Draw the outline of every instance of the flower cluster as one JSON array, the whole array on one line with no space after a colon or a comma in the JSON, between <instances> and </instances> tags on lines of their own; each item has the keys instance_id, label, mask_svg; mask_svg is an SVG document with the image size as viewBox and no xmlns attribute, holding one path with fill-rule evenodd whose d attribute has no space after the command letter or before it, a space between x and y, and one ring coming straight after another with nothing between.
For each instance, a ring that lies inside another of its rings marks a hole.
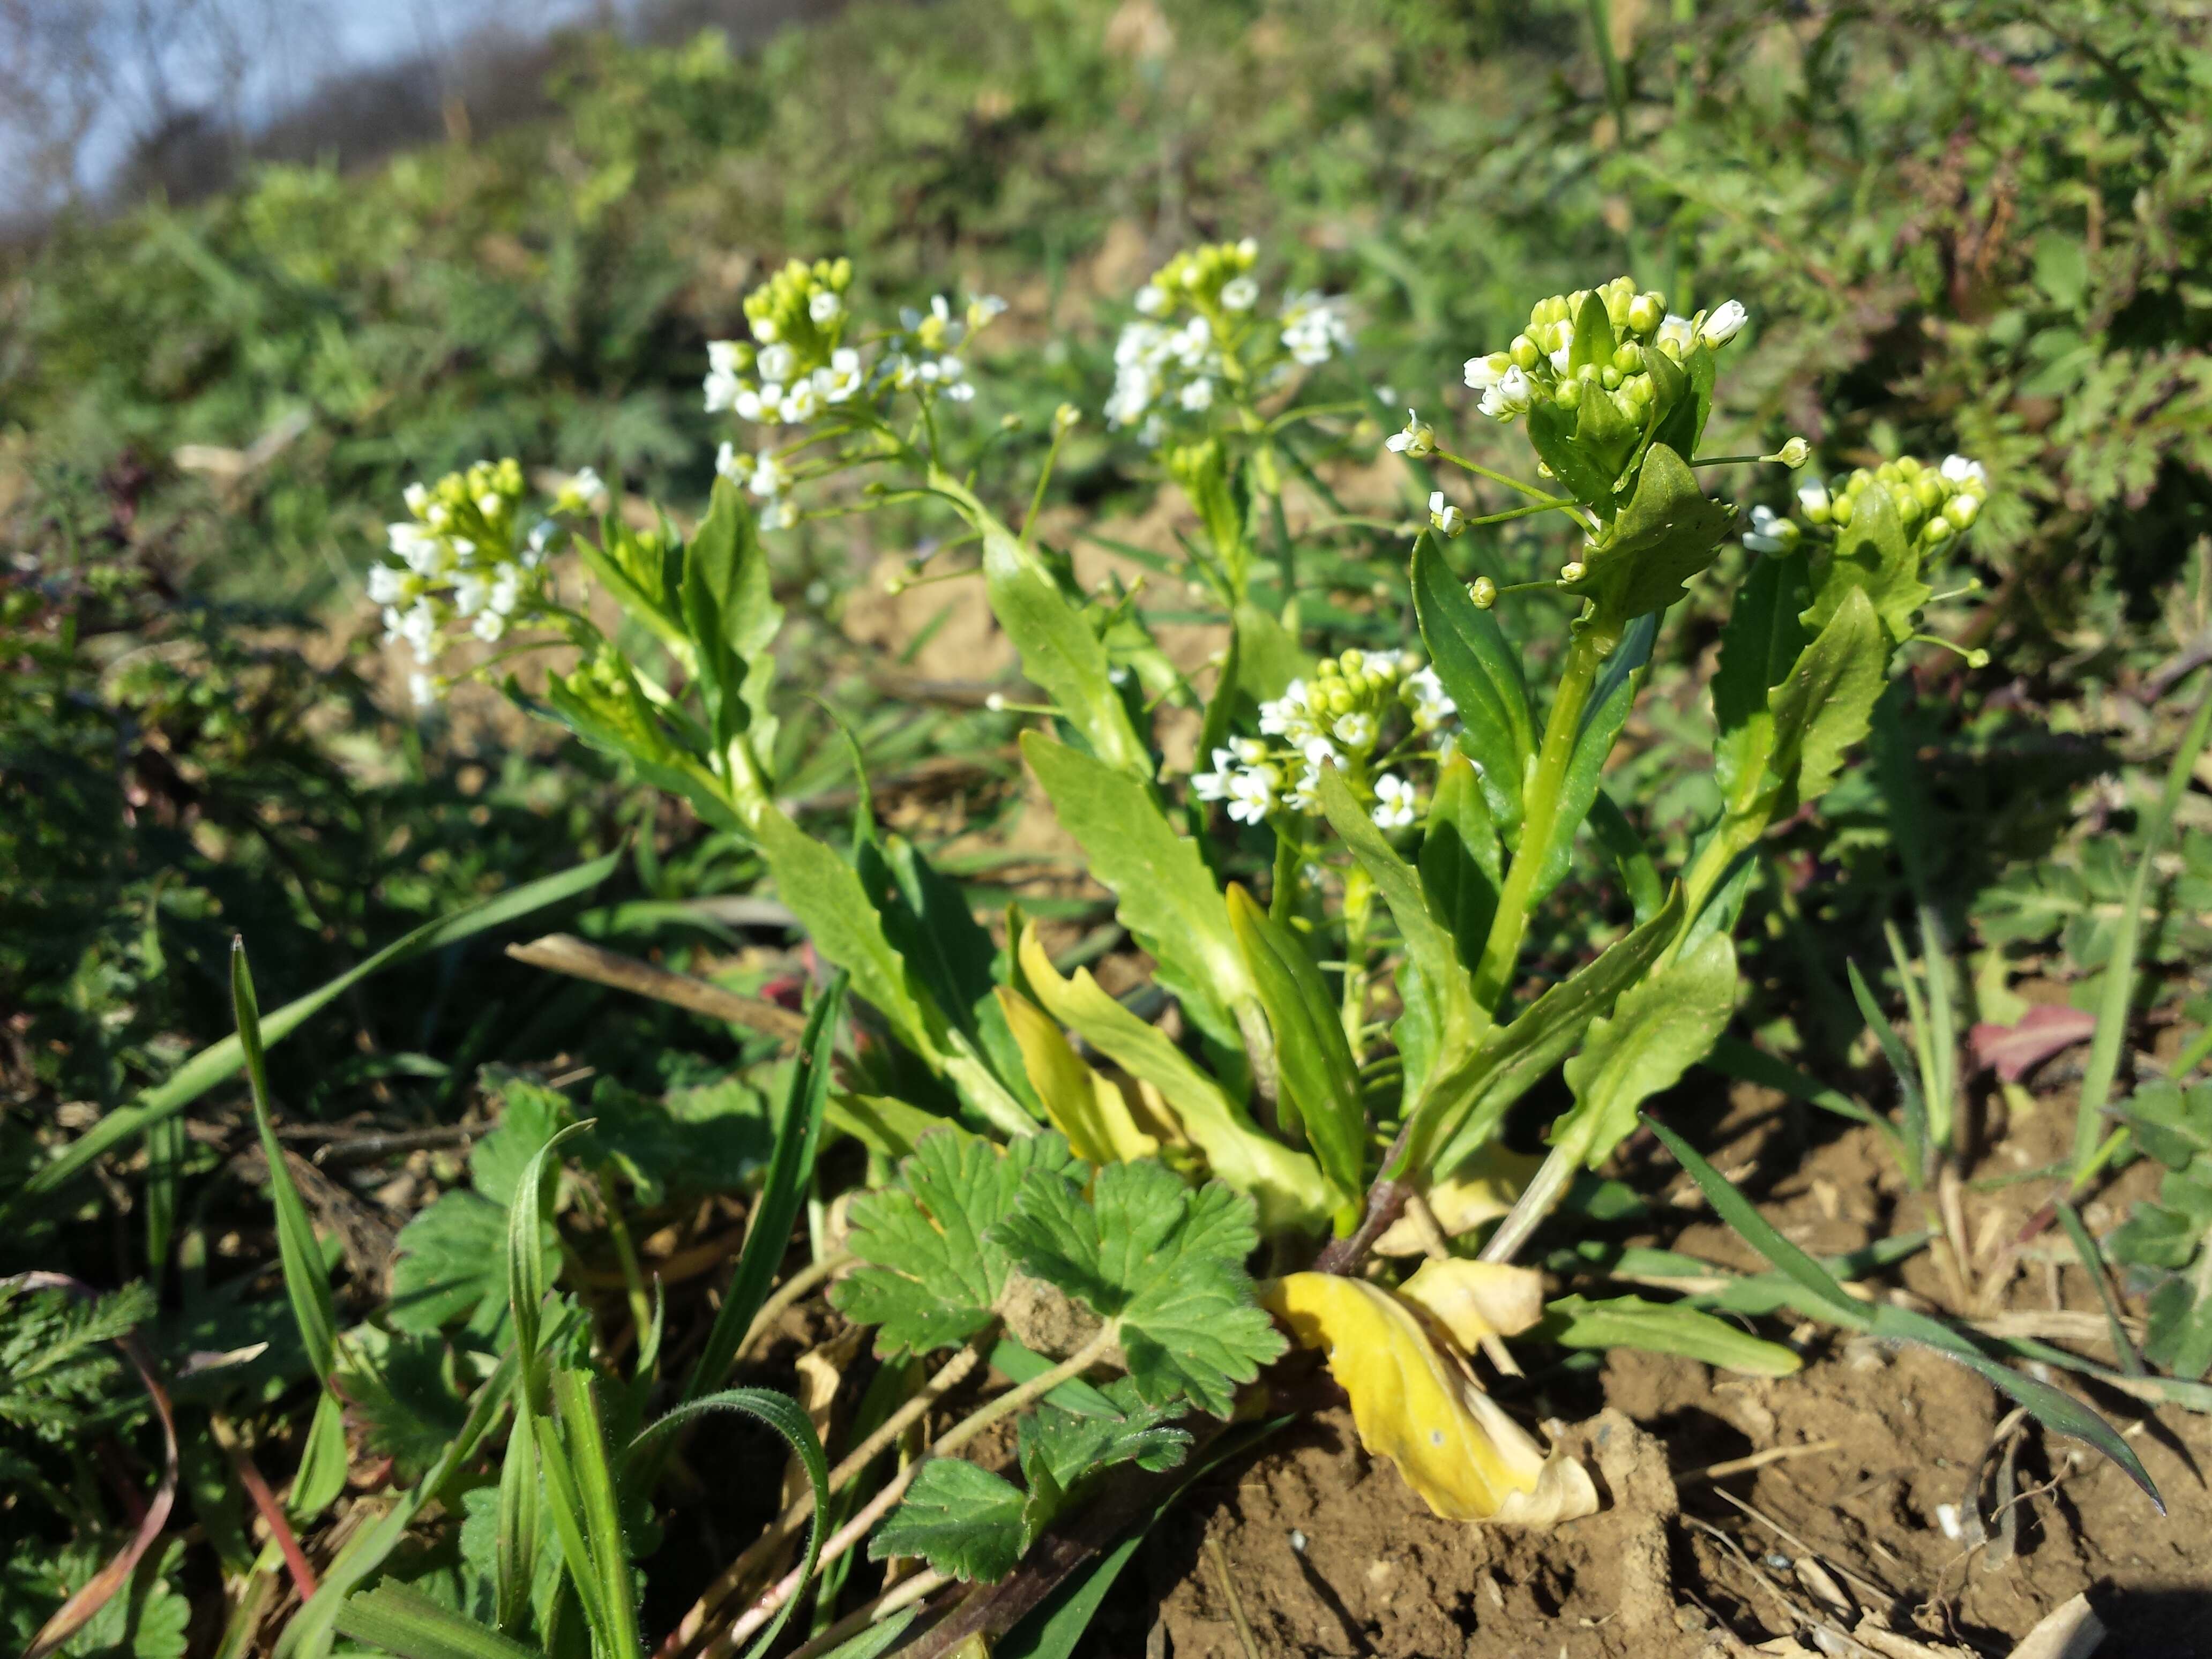
<instances>
[{"instance_id":1,"label":"flower cluster","mask_svg":"<svg viewBox=\"0 0 2212 1659\"><path fill-rule=\"evenodd\" d=\"M1932 551L1974 525L1989 488L1984 467L1962 455L1951 454L1937 465L1907 456L1829 479L1805 483L1797 491L1798 509L1806 523L1817 526L1850 525L1865 489L1880 483L1897 509L1903 528L1924 550ZM1752 529L1743 538L1745 546L1759 554L1787 554L1797 546L1803 532L1796 520L1758 506L1752 510Z\"/></svg>"},{"instance_id":2,"label":"flower cluster","mask_svg":"<svg viewBox=\"0 0 2212 1659\"><path fill-rule=\"evenodd\" d=\"M1296 367L1313 368L1348 349L1352 339L1340 303L1314 292L1292 295L1279 310L1271 330L1260 322L1261 289L1252 272L1259 252L1255 240L1181 251L1162 266L1133 297L1139 316L1125 325L1115 344L1115 385L1103 410L1111 427L1136 426L1140 441L1152 447L1162 442L1170 419L1205 415L1230 386L1270 387Z\"/></svg>"},{"instance_id":3,"label":"flower cluster","mask_svg":"<svg viewBox=\"0 0 2212 1659\"><path fill-rule=\"evenodd\" d=\"M381 609L387 641L402 641L413 650L417 665L410 684L418 706L434 702L441 684L430 672L450 637L464 629L483 642L495 642L542 595L542 570L558 526L543 520L524 532L520 507L526 487L520 463L511 457L448 474L433 485L410 484L404 495L410 517L388 526L388 548L396 562L378 563L368 572L368 595ZM588 468L564 485L555 505L561 511L586 511L605 489Z\"/></svg>"},{"instance_id":4,"label":"flower cluster","mask_svg":"<svg viewBox=\"0 0 2212 1659\"><path fill-rule=\"evenodd\" d=\"M1748 319L1745 307L1735 300L1687 318L1668 313L1663 293L1640 289L1625 275L1593 289L1547 297L1533 306L1526 331L1516 336L1506 349L1470 358L1464 364L1465 384L1481 393L1480 412L1503 422L1526 414L1540 397L1565 410L1577 410L1586 398L1605 397L1631 424L1642 422L1656 396L1647 368L1647 354L1656 350L1678 366L1699 348L1717 349L1735 337ZM1604 310L1613 340L1607 350L1588 343L1579 362L1575 350L1576 324L1593 294Z\"/></svg>"},{"instance_id":5,"label":"flower cluster","mask_svg":"<svg viewBox=\"0 0 2212 1659\"><path fill-rule=\"evenodd\" d=\"M1444 729L1457 709L1434 672L1415 654L1375 653L1350 649L1320 664L1312 681L1293 681L1280 697L1260 705L1260 738L1239 738L1212 752L1212 770L1194 776L1193 786L1200 800L1227 802L1229 815L1238 822L1257 823L1279 807L1308 812L1318 810L1321 768L1333 764L1343 772L1355 793L1368 800L1374 823L1388 830L1408 827L1418 816L1418 795L1413 782L1391 768L1445 746Z\"/></svg>"}]
</instances>

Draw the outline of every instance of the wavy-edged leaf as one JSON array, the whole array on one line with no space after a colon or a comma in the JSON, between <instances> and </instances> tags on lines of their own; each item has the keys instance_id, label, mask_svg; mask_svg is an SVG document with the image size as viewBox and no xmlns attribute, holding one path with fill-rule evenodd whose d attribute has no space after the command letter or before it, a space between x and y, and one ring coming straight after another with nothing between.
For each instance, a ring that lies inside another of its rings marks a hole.
<instances>
[{"instance_id":1,"label":"wavy-edged leaf","mask_svg":"<svg viewBox=\"0 0 2212 1659\"><path fill-rule=\"evenodd\" d=\"M1735 950L1728 935L1717 933L1620 995L1610 1013L1592 1018L1581 1048L1565 1063L1564 1077L1577 1103L1553 1127L1550 1144L1571 1151L1593 1170L1637 1127L1637 1110L1646 1099L1675 1085L1690 1066L1703 1059L1726 1024L1739 990Z\"/></svg>"},{"instance_id":2,"label":"wavy-edged leaf","mask_svg":"<svg viewBox=\"0 0 2212 1659\"><path fill-rule=\"evenodd\" d=\"M1082 611L1062 591L1036 551L988 519L981 526L985 590L994 614L1016 647L1026 677L1046 692L1103 763L1140 778L1149 778L1152 770L1148 752L1111 678L1108 653Z\"/></svg>"},{"instance_id":3,"label":"wavy-edged leaf","mask_svg":"<svg viewBox=\"0 0 2212 1659\"><path fill-rule=\"evenodd\" d=\"M1900 644L1912 633L1912 619L1933 591L1920 579L1920 558L1912 538L1907 535L1887 488L1878 482L1869 484L1856 499L1850 523L1838 528L1833 549L1815 568L1812 601L1802 617L1808 628L1821 629L1839 613L1852 592L1864 595L1892 647Z\"/></svg>"},{"instance_id":4,"label":"wavy-edged leaf","mask_svg":"<svg viewBox=\"0 0 2212 1659\"><path fill-rule=\"evenodd\" d=\"M1250 1381L1284 1349L1283 1340L1256 1303L1244 1261L1258 1243L1253 1200L1215 1181L1193 1190L1158 1163L1111 1164L1097 1172L1087 1200L1079 1183L1060 1174L1042 1174L1024 1185L1011 1214L991 1229L990 1237L1027 1275L1053 1285L1111 1323L1137 1395L1156 1407L1184 1399L1218 1417L1229 1415L1236 1386Z\"/></svg>"},{"instance_id":5,"label":"wavy-edged leaf","mask_svg":"<svg viewBox=\"0 0 2212 1659\"><path fill-rule=\"evenodd\" d=\"M1634 491L1602 545L1590 549L1584 556L1585 575L1567 590L1595 600L1600 624L1620 628L1643 614L1664 610L1684 594L1686 581L1709 567L1735 518L1734 507L1705 496L1682 457L1667 445L1655 442L1644 456ZM1585 404L1610 404L1610 398L1585 398Z\"/></svg>"}]
</instances>

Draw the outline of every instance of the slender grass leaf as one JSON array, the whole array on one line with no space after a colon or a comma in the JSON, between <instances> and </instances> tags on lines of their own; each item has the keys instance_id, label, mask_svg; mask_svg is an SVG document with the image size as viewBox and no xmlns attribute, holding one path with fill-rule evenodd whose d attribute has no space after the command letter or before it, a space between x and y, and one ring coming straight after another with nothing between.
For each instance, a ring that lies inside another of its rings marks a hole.
<instances>
[{"instance_id":1,"label":"slender grass leaf","mask_svg":"<svg viewBox=\"0 0 2212 1659\"><path fill-rule=\"evenodd\" d=\"M1886 1015L1881 1010L1854 961L1846 961L1847 974L1853 996L1870 1032L1875 1036L1898 1083L1903 1122L1901 1146L1911 1184L1917 1191L1923 1185L1929 1143L1927 1111L1912 1060Z\"/></svg>"},{"instance_id":2,"label":"slender grass leaf","mask_svg":"<svg viewBox=\"0 0 2212 1659\"><path fill-rule=\"evenodd\" d=\"M623 854L619 849L596 860L537 881L420 927L320 987L273 1012L259 1023L264 1047L276 1043L354 985L386 968L590 891L614 871ZM52 1192L80 1173L93 1161L148 1127L181 1111L205 1092L238 1071L245 1058L239 1038L224 1038L194 1055L163 1083L141 1094L131 1104L113 1110L25 1181L20 1197L0 1207L0 1219L23 1197Z\"/></svg>"},{"instance_id":3,"label":"slender grass leaf","mask_svg":"<svg viewBox=\"0 0 2212 1659\"><path fill-rule=\"evenodd\" d=\"M2130 1376L2141 1376L2146 1370L2126 1329L2118 1303L2108 1278L2101 1253L2075 1207L2063 1198L2055 1202L2057 1214L2103 1307L2122 1371Z\"/></svg>"},{"instance_id":4,"label":"slender grass leaf","mask_svg":"<svg viewBox=\"0 0 2212 1659\"><path fill-rule=\"evenodd\" d=\"M809 1188L819 1147L832 1077L835 1037L848 980L841 972L817 998L803 1033L760 1196L756 1202L738 1266L685 1388L684 1400L692 1401L720 1386L761 1304L766 1299L788 1244L791 1230Z\"/></svg>"},{"instance_id":5,"label":"slender grass leaf","mask_svg":"<svg viewBox=\"0 0 2212 1659\"><path fill-rule=\"evenodd\" d=\"M1787 1376L1802 1369L1802 1357L1788 1347L1753 1336L1727 1321L1681 1303L1657 1304L1634 1296L1597 1301L1575 1296L1547 1303L1543 1319L1529 1334L1565 1347L1604 1351L1618 1347L1680 1355L1738 1374L1769 1377Z\"/></svg>"},{"instance_id":6,"label":"slender grass leaf","mask_svg":"<svg viewBox=\"0 0 2212 1659\"><path fill-rule=\"evenodd\" d=\"M348 1597L336 1615L337 1630L349 1638L405 1659L538 1659L538 1652L403 1584L386 1584Z\"/></svg>"}]
</instances>

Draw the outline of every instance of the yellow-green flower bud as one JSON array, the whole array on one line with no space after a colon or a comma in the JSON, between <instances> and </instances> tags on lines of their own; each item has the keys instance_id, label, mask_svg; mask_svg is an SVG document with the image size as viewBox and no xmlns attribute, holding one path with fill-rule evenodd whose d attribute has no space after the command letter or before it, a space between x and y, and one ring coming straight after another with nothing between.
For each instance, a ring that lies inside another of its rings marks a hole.
<instances>
[{"instance_id":1,"label":"yellow-green flower bud","mask_svg":"<svg viewBox=\"0 0 2212 1659\"><path fill-rule=\"evenodd\" d=\"M1793 471L1802 469L1809 460L1811 453L1809 443L1802 436L1792 436L1773 455L1761 459L1778 463Z\"/></svg>"},{"instance_id":2,"label":"yellow-green flower bud","mask_svg":"<svg viewBox=\"0 0 2212 1659\"><path fill-rule=\"evenodd\" d=\"M1480 576L1468 586L1468 594L1471 601L1478 610L1490 610L1495 604L1498 594L1494 580L1487 576Z\"/></svg>"},{"instance_id":3,"label":"yellow-green flower bud","mask_svg":"<svg viewBox=\"0 0 2212 1659\"><path fill-rule=\"evenodd\" d=\"M1954 526L1944 516L1939 514L1929 519L1919 532L1919 538L1926 545L1933 547L1948 539L1955 533Z\"/></svg>"},{"instance_id":4,"label":"yellow-green flower bud","mask_svg":"<svg viewBox=\"0 0 2212 1659\"><path fill-rule=\"evenodd\" d=\"M1665 315L1662 295L1648 291L1638 295L1630 302L1626 313L1627 325L1633 332L1648 337L1655 331Z\"/></svg>"},{"instance_id":5,"label":"yellow-green flower bud","mask_svg":"<svg viewBox=\"0 0 2212 1659\"><path fill-rule=\"evenodd\" d=\"M1565 564L1561 568L1559 580L1563 583L1572 584L1581 581L1587 574L1585 565L1579 560Z\"/></svg>"},{"instance_id":6,"label":"yellow-green flower bud","mask_svg":"<svg viewBox=\"0 0 2212 1659\"><path fill-rule=\"evenodd\" d=\"M1512 363L1525 373L1534 370L1546 354L1526 332L1516 336L1510 344L1507 354Z\"/></svg>"},{"instance_id":7,"label":"yellow-green flower bud","mask_svg":"<svg viewBox=\"0 0 2212 1659\"><path fill-rule=\"evenodd\" d=\"M1829 513L1834 523L1838 526L1849 526L1854 515L1856 497L1854 492L1847 491L1838 495L1832 499Z\"/></svg>"},{"instance_id":8,"label":"yellow-green flower bud","mask_svg":"<svg viewBox=\"0 0 2212 1659\"><path fill-rule=\"evenodd\" d=\"M1561 381L1553 394L1555 403L1561 408L1572 410L1578 408L1583 396L1584 384L1581 380L1568 379Z\"/></svg>"},{"instance_id":9,"label":"yellow-green flower bud","mask_svg":"<svg viewBox=\"0 0 2212 1659\"><path fill-rule=\"evenodd\" d=\"M1923 472L1911 483L1912 492L1925 510L1930 512L1939 511L1950 492L1942 482L1933 475Z\"/></svg>"},{"instance_id":10,"label":"yellow-green flower bud","mask_svg":"<svg viewBox=\"0 0 2212 1659\"><path fill-rule=\"evenodd\" d=\"M1644 347L1632 341L1621 343L1613 354L1612 365L1624 375L1632 374L1644 368Z\"/></svg>"},{"instance_id":11,"label":"yellow-green flower bud","mask_svg":"<svg viewBox=\"0 0 2212 1659\"><path fill-rule=\"evenodd\" d=\"M1624 377L1620 369L1608 362L1599 372L1600 383L1608 391L1619 390Z\"/></svg>"},{"instance_id":12,"label":"yellow-green flower bud","mask_svg":"<svg viewBox=\"0 0 2212 1659\"><path fill-rule=\"evenodd\" d=\"M1942 508L1943 516L1958 530L1963 531L1972 526L1978 514L1980 501L1973 495L1962 493L1951 497Z\"/></svg>"}]
</instances>

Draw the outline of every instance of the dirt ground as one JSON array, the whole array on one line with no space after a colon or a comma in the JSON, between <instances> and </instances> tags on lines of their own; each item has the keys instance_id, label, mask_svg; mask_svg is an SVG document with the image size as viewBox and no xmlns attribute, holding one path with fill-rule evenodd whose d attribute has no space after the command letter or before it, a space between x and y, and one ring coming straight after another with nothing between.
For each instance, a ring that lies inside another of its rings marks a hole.
<instances>
[{"instance_id":1,"label":"dirt ground","mask_svg":"<svg viewBox=\"0 0 2212 1659\"><path fill-rule=\"evenodd\" d=\"M1094 1633L1112 1659L1249 1659L1231 1610L1230 1586L1260 1655L1638 1659L1753 1652L1913 1653L1852 1643L1865 1618L1935 1652L2003 1655L2045 1614L2082 1591L2111 1630L2101 1656L2212 1655L2212 1420L2098 1389L2089 1397L2130 1439L2167 1503L2166 1516L2100 1455L2024 1423L1993 1447L2004 1403L1974 1374L1929 1353L1806 1326L1790 1334L1808 1360L1800 1375L1778 1380L1739 1378L1680 1358L1617 1351L1594 1373L1537 1375L1499 1396L1528 1420L1566 1419L1562 1444L1583 1460L1608 1501L1601 1514L1543 1533L1439 1521L1386 1462L1364 1454L1346 1409L1329 1410L1197 1483L1184 1505L1159 1524ZM1870 1131L1806 1124L1754 1091L1740 1091L1706 1144L1784 1231L1817 1252L1842 1251L1903 1227L1901 1186ZM1974 1312L1998 1328L2063 1339L2108 1360L2087 1281L2033 1245L2008 1266L2004 1249L2049 1183L2028 1182L1955 1194ZM2062 1092L2009 1121L2000 1112L1976 1176L2032 1169L2057 1147L2071 1115ZM1735 1237L1687 1205L1640 1239L1742 1268L1759 1266ZM1944 1306L1951 1276L1924 1252L1902 1274L1904 1285ZM2116 1216L2142 1177L2132 1171L2105 1200ZM1760 1189L1765 1167L1789 1170L1787 1181ZM1806 1128L1827 1138L1800 1152Z\"/></svg>"}]
</instances>

